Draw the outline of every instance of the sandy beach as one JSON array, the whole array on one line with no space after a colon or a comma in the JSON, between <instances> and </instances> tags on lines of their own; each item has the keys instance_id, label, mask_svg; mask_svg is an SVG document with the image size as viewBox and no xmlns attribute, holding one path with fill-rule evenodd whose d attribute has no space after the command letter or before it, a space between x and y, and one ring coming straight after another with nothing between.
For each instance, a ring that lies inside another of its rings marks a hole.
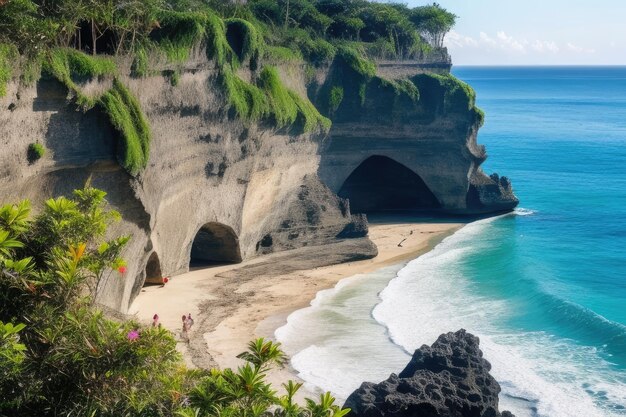
<instances>
[{"instance_id":1,"label":"sandy beach","mask_svg":"<svg viewBox=\"0 0 626 417\"><path fill-rule=\"evenodd\" d=\"M371 220L369 238L378 246L378 256L372 259L299 270L282 270L276 267L289 256L298 256L299 250L268 255L238 264L199 269L172 278L167 285L145 287L129 309L129 313L145 323L150 323L154 314L159 314L161 324L175 333L180 340L178 346L190 367L237 367L241 362L235 356L244 351L248 342L257 337L273 338L275 330L286 322L288 315L294 311L308 306L318 291L333 287L342 279L358 274L370 272L386 266L398 264L411 260L426 252L446 237L464 225L460 223L418 223L409 218L386 218ZM192 313L195 323L189 334L190 342L183 342L180 336L182 328L182 315ZM272 373L269 378L273 382L297 378L288 365L283 369ZM333 248L318 248L321 257L324 251ZM304 248L310 252L313 248Z\"/></svg>"}]
</instances>

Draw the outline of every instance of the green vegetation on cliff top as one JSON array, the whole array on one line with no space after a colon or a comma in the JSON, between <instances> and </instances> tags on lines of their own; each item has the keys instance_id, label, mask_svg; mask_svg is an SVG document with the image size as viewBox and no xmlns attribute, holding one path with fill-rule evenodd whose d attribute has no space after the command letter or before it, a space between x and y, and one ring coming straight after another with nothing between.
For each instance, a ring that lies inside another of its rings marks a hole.
<instances>
[{"instance_id":1,"label":"green vegetation on cliff top","mask_svg":"<svg viewBox=\"0 0 626 417\"><path fill-rule=\"evenodd\" d=\"M32 83L37 76L40 66L67 86L79 106L86 110L100 104L122 136L120 162L134 176L145 167L149 156L149 129L137 102L119 80L103 96L88 96L82 92L81 83L96 78L114 78L118 76L112 56L129 55L133 57L131 74L137 78L156 74L150 61L155 55L164 57L170 66L162 71L174 86L178 85L181 70L194 53L202 53L216 64L218 84L223 88L225 100L235 115L246 121L269 123L280 129L289 129L292 133L328 130L330 121L321 115L307 97L301 97L284 86L276 69L265 64L303 61L308 65L336 63L357 80L356 88L352 89L336 76L327 90L328 116L355 90L360 103L364 105L369 84L375 80L378 88L389 89L396 95L418 100L420 94L413 82L391 81L376 77L376 68L371 59L414 59L440 46L444 35L454 24L456 16L435 4L413 8L404 5L355 0L250 0L246 3L217 0L152 0L141 2L81 0L60 0L53 2L38 0L12 0L0 6L0 96L6 93L6 83L20 71L24 83ZM472 95L471 90L444 78L439 82L446 90L446 101L454 102L459 94ZM243 64L259 74L249 82L240 78L236 71ZM21 69L13 64L16 50L23 56Z\"/></svg>"}]
</instances>

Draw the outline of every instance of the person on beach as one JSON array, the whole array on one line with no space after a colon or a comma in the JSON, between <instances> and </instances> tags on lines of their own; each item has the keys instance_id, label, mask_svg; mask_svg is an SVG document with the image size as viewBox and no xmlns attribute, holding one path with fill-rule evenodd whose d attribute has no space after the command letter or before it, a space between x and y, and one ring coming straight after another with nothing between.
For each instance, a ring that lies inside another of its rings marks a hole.
<instances>
[{"instance_id":1,"label":"person on beach","mask_svg":"<svg viewBox=\"0 0 626 417\"><path fill-rule=\"evenodd\" d=\"M153 318L152 327L156 327L161 325L159 323L159 318L158 314L154 314Z\"/></svg>"},{"instance_id":2,"label":"person on beach","mask_svg":"<svg viewBox=\"0 0 626 417\"><path fill-rule=\"evenodd\" d=\"M189 313L187 317L187 326L188 330L191 330L192 325L193 327L194 321L190 313Z\"/></svg>"},{"instance_id":3,"label":"person on beach","mask_svg":"<svg viewBox=\"0 0 626 417\"><path fill-rule=\"evenodd\" d=\"M189 341L188 329L187 318L184 314L182 317L183 328L182 326L182 329L181 336L183 340L184 341L188 343Z\"/></svg>"}]
</instances>

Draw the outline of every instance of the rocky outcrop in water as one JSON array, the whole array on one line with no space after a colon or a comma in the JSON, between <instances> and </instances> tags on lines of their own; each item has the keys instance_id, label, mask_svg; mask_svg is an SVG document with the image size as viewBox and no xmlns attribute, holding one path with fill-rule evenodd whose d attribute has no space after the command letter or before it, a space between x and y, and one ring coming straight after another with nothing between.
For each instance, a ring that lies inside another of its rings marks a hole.
<instances>
[{"instance_id":1,"label":"rocky outcrop in water","mask_svg":"<svg viewBox=\"0 0 626 417\"><path fill-rule=\"evenodd\" d=\"M498 395L501 389L498 383L489 373L491 367L479 348L479 339L463 330L453 333L442 334L432 346L425 345L416 351L406 368L398 375L392 374L387 380L377 384L366 382L348 397L344 407L352 408L351 416L358 417L515 417L508 411L500 413L498 409Z\"/></svg>"}]
</instances>

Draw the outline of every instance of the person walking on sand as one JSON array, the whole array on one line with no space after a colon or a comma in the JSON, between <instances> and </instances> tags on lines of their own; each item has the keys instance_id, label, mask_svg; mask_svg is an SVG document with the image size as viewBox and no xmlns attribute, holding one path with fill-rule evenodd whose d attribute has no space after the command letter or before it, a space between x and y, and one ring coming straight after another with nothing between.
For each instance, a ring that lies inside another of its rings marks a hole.
<instances>
[{"instance_id":1,"label":"person walking on sand","mask_svg":"<svg viewBox=\"0 0 626 417\"><path fill-rule=\"evenodd\" d=\"M189 313L187 317L187 326L188 330L192 330L191 329L194 323L194 321L190 313Z\"/></svg>"},{"instance_id":2,"label":"person walking on sand","mask_svg":"<svg viewBox=\"0 0 626 417\"><path fill-rule=\"evenodd\" d=\"M183 340L184 341L188 343L189 342L188 327L187 322L187 318L184 314L182 317L182 325L183 325L182 329L181 336Z\"/></svg>"},{"instance_id":3,"label":"person walking on sand","mask_svg":"<svg viewBox=\"0 0 626 417\"><path fill-rule=\"evenodd\" d=\"M158 314L154 314L153 318L152 327L156 327L159 326L159 318Z\"/></svg>"}]
</instances>

